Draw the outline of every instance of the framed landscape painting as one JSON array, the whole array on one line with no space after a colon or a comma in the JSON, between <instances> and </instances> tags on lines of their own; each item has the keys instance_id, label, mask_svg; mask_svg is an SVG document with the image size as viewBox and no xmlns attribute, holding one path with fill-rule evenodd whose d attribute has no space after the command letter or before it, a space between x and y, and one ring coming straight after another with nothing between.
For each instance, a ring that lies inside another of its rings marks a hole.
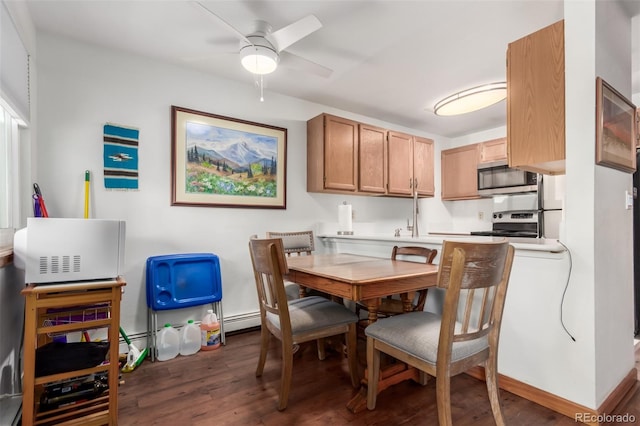
<instances>
[{"instance_id":1,"label":"framed landscape painting","mask_svg":"<svg viewBox=\"0 0 640 426\"><path fill-rule=\"evenodd\" d=\"M178 107L172 105L172 205L235 207L286 209L286 157L287 129Z\"/></svg>"},{"instance_id":2,"label":"framed landscape painting","mask_svg":"<svg viewBox=\"0 0 640 426\"><path fill-rule=\"evenodd\" d=\"M602 165L630 173L636 171L636 139L635 106L601 78L597 76L596 83L596 164Z\"/></svg>"}]
</instances>

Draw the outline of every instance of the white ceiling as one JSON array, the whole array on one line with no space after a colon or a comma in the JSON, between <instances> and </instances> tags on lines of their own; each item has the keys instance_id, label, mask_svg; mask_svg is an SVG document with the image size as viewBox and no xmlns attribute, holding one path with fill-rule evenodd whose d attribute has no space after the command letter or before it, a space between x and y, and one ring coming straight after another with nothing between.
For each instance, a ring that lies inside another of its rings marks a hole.
<instances>
[{"instance_id":1,"label":"white ceiling","mask_svg":"<svg viewBox=\"0 0 640 426\"><path fill-rule=\"evenodd\" d=\"M404 126L450 137L504 125L506 121L506 107L503 101L484 110L456 117L441 117L433 115L432 106L440 99L457 91L482 84L505 80L505 56L508 43L564 18L562 0L479 0L347 1L219 0L202 2L234 27L248 35L252 30L256 19L267 21L276 30L310 14L316 15L323 24L322 28L285 50L334 70L328 79L285 66L286 61L272 74L265 76L265 103L273 91ZM255 78L241 67L237 53L240 41L231 31L189 1L26 0L37 29L112 48L152 57L252 85ZM639 0L627 0L639 10ZM256 87L256 103L260 97Z\"/></svg>"}]
</instances>

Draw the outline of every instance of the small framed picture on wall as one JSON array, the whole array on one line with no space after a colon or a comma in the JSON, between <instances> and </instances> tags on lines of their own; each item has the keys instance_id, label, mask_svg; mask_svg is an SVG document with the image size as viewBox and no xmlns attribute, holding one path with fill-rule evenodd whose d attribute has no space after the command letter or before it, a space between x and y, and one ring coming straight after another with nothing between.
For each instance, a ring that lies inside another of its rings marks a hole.
<instances>
[{"instance_id":1,"label":"small framed picture on wall","mask_svg":"<svg viewBox=\"0 0 640 426\"><path fill-rule=\"evenodd\" d=\"M596 86L596 164L605 166L631 173L636 170L636 147L637 143L636 134L636 106L627 99L601 78L597 76Z\"/></svg>"}]
</instances>

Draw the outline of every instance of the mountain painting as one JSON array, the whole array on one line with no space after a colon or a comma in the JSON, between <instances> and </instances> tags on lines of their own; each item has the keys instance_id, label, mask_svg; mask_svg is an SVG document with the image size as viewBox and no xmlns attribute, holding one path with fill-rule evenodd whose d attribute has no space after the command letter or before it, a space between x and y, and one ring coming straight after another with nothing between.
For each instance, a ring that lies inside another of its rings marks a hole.
<instances>
[{"instance_id":1,"label":"mountain painting","mask_svg":"<svg viewBox=\"0 0 640 426\"><path fill-rule=\"evenodd\" d=\"M172 195L171 204L177 206L230 207L286 209L286 169L287 129L266 124L262 124L179 107L172 105L172 146L171 153Z\"/></svg>"},{"instance_id":2,"label":"mountain painting","mask_svg":"<svg viewBox=\"0 0 640 426\"><path fill-rule=\"evenodd\" d=\"M214 126L196 122L186 121L185 161L185 192L189 194L215 194L231 196L244 196L274 198L278 196L278 138L273 136Z\"/></svg>"}]
</instances>

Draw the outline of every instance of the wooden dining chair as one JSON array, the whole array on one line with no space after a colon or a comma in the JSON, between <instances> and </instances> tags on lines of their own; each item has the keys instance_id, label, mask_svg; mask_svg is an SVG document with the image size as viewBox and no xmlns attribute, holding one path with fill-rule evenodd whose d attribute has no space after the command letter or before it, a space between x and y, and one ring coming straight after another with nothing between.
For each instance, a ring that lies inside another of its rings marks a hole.
<instances>
[{"instance_id":1,"label":"wooden dining chair","mask_svg":"<svg viewBox=\"0 0 640 426\"><path fill-rule=\"evenodd\" d=\"M438 287L446 290L442 316L427 312L414 312L382 319L366 328L368 383L367 406L370 410L375 409L378 390L377 385L380 373L380 353L385 353L436 378L436 394L439 425L451 425L450 378L480 364L484 365L487 387L494 419L497 425L504 425L498 389L497 364L499 335L505 299L513 258L514 248L505 240L501 242L478 243L472 242L444 241L438 274Z\"/></svg>"},{"instance_id":2,"label":"wooden dining chair","mask_svg":"<svg viewBox=\"0 0 640 426\"><path fill-rule=\"evenodd\" d=\"M287 300L284 287L283 275L288 273L282 240L278 239L250 239L249 246L260 307L261 327L261 347L256 374L257 378L262 375L265 363L271 334L281 341L282 351L282 363L281 382L278 403L278 410L284 410L287 405L291 382L293 363L293 351L294 345L333 336L344 335L351 383L354 388L359 385L358 368L356 353L356 315L344 306L319 296L310 296L293 300Z\"/></svg>"},{"instance_id":3,"label":"wooden dining chair","mask_svg":"<svg viewBox=\"0 0 640 426\"><path fill-rule=\"evenodd\" d=\"M418 246L394 246L392 250L391 259L395 260L412 261L432 264L437 254L437 250ZM381 318L404 313L403 301L396 297L389 296L381 300L378 310L378 316ZM411 307L411 311L423 311L428 289L424 289L419 291ZM367 310L367 305L360 303L356 303L356 313L360 318L360 310Z\"/></svg>"},{"instance_id":4,"label":"wooden dining chair","mask_svg":"<svg viewBox=\"0 0 640 426\"><path fill-rule=\"evenodd\" d=\"M315 248L314 243L314 236L313 231L309 230L304 231L280 232L271 231L266 232L266 238L281 238L283 242L283 246L284 252L287 257L294 256L311 255ZM288 300L292 300L301 297L299 285L286 279L285 280L285 288Z\"/></svg>"}]
</instances>

